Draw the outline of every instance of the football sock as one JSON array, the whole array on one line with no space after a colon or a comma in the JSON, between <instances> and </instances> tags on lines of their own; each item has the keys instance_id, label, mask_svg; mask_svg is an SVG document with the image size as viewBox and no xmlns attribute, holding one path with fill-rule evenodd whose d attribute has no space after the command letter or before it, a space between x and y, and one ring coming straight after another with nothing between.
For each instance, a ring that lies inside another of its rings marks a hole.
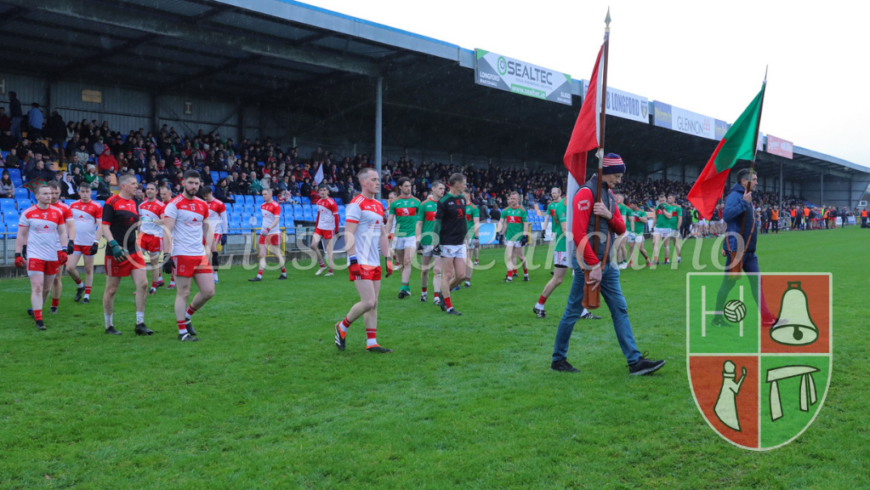
<instances>
[{"instance_id":1,"label":"football sock","mask_svg":"<svg viewBox=\"0 0 870 490\"><path fill-rule=\"evenodd\" d=\"M113 326L113 314L104 314L105 323L105 327L108 328L112 326Z\"/></svg>"},{"instance_id":2,"label":"football sock","mask_svg":"<svg viewBox=\"0 0 870 490\"><path fill-rule=\"evenodd\" d=\"M584 316L588 314L589 313L587 309L585 308L584 307L581 313L581 316Z\"/></svg>"},{"instance_id":3,"label":"football sock","mask_svg":"<svg viewBox=\"0 0 870 490\"><path fill-rule=\"evenodd\" d=\"M84 297L88 297L88 299L91 292L92 287L90 286L85 286L85 288Z\"/></svg>"},{"instance_id":4,"label":"football sock","mask_svg":"<svg viewBox=\"0 0 870 490\"><path fill-rule=\"evenodd\" d=\"M258 271L257 276L258 278L262 278L263 274L263 270L261 269L259 270Z\"/></svg>"},{"instance_id":5,"label":"football sock","mask_svg":"<svg viewBox=\"0 0 870 490\"><path fill-rule=\"evenodd\" d=\"M286 267L282 267L281 272L282 275L286 275Z\"/></svg>"},{"instance_id":6,"label":"football sock","mask_svg":"<svg viewBox=\"0 0 870 490\"><path fill-rule=\"evenodd\" d=\"M187 324L186 320L177 320L178 330L179 328L179 334L187 334L188 332L186 328L186 324Z\"/></svg>"},{"instance_id":7,"label":"football sock","mask_svg":"<svg viewBox=\"0 0 870 490\"><path fill-rule=\"evenodd\" d=\"M448 297L444 299L444 301L445 305L448 310L453 309L452 304L451 298L449 297Z\"/></svg>"},{"instance_id":8,"label":"football sock","mask_svg":"<svg viewBox=\"0 0 870 490\"><path fill-rule=\"evenodd\" d=\"M190 319L197 310L191 304L188 308L185 317L186 315L186 319Z\"/></svg>"},{"instance_id":9,"label":"football sock","mask_svg":"<svg viewBox=\"0 0 870 490\"><path fill-rule=\"evenodd\" d=\"M145 313L144 311L136 311L136 322L137 324L141 324L144 323L144 319Z\"/></svg>"},{"instance_id":10,"label":"football sock","mask_svg":"<svg viewBox=\"0 0 870 490\"><path fill-rule=\"evenodd\" d=\"M51 306L56 308L57 307L59 306L59 299L52 298L51 302Z\"/></svg>"},{"instance_id":11,"label":"football sock","mask_svg":"<svg viewBox=\"0 0 870 490\"><path fill-rule=\"evenodd\" d=\"M421 290L423 294L426 294L427 292L427 287L422 287Z\"/></svg>"},{"instance_id":12,"label":"football sock","mask_svg":"<svg viewBox=\"0 0 870 490\"><path fill-rule=\"evenodd\" d=\"M528 275L528 271L527 267L524 266L524 275Z\"/></svg>"},{"instance_id":13,"label":"football sock","mask_svg":"<svg viewBox=\"0 0 870 490\"><path fill-rule=\"evenodd\" d=\"M320 268L324 268L326 267L325 263L321 260L319 262L319 266Z\"/></svg>"},{"instance_id":14,"label":"football sock","mask_svg":"<svg viewBox=\"0 0 870 490\"><path fill-rule=\"evenodd\" d=\"M376 328L368 328L367 326L366 331L367 341L366 346L367 348L372 347L378 345L376 339Z\"/></svg>"},{"instance_id":15,"label":"football sock","mask_svg":"<svg viewBox=\"0 0 870 490\"><path fill-rule=\"evenodd\" d=\"M79 288L80 289L84 287L83 281L80 279L75 281L78 289Z\"/></svg>"},{"instance_id":16,"label":"football sock","mask_svg":"<svg viewBox=\"0 0 870 490\"><path fill-rule=\"evenodd\" d=\"M158 283L157 281L152 281L151 287L154 288L156 288Z\"/></svg>"},{"instance_id":17,"label":"football sock","mask_svg":"<svg viewBox=\"0 0 870 490\"><path fill-rule=\"evenodd\" d=\"M343 338L346 336L348 329L350 326L352 322L347 319L349 318L345 317L345 319L341 322L339 326L340 332Z\"/></svg>"},{"instance_id":18,"label":"football sock","mask_svg":"<svg viewBox=\"0 0 870 490\"><path fill-rule=\"evenodd\" d=\"M42 310L40 309L38 310L33 310L35 322L36 321L38 322L43 320Z\"/></svg>"},{"instance_id":19,"label":"football sock","mask_svg":"<svg viewBox=\"0 0 870 490\"><path fill-rule=\"evenodd\" d=\"M544 306L547 300L547 297L541 295L537 304L536 307L541 307L538 309L543 309Z\"/></svg>"}]
</instances>

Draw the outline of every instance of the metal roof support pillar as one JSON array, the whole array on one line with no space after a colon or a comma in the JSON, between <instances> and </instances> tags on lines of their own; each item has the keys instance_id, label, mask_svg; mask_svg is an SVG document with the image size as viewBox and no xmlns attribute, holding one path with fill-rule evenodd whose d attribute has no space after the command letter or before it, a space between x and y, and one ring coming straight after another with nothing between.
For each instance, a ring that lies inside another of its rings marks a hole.
<instances>
[{"instance_id":1,"label":"metal roof support pillar","mask_svg":"<svg viewBox=\"0 0 870 490\"><path fill-rule=\"evenodd\" d=\"M152 130L156 135L160 128L158 117L158 96L156 92L150 92L150 115Z\"/></svg>"},{"instance_id":2,"label":"metal roof support pillar","mask_svg":"<svg viewBox=\"0 0 870 490\"><path fill-rule=\"evenodd\" d=\"M383 116L382 112L383 102L383 78L378 76L376 87L375 116L375 165L379 178L382 176L382 128ZM381 188L378 189L377 199L381 200Z\"/></svg>"},{"instance_id":3,"label":"metal roof support pillar","mask_svg":"<svg viewBox=\"0 0 870 490\"><path fill-rule=\"evenodd\" d=\"M824 173L820 173L820 201L819 205L824 205Z\"/></svg>"},{"instance_id":4,"label":"metal roof support pillar","mask_svg":"<svg viewBox=\"0 0 870 490\"><path fill-rule=\"evenodd\" d=\"M46 122L51 117L52 103L52 83L53 83L51 78L46 78L45 83L45 92L44 97L45 101L44 108L45 108L44 113Z\"/></svg>"},{"instance_id":5,"label":"metal roof support pillar","mask_svg":"<svg viewBox=\"0 0 870 490\"><path fill-rule=\"evenodd\" d=\"M779 206L782 207L784 201L782 199L782 185L783 187L782 180L782 162L780 162L779 167Z\"/></svg>"},{"instance_id":6,"label":"metal roof support pillar","mask_svg":"<svg viewBox=\"0 0 870 490\"><path fill-rule=\"evenodd\" d=\"M235 139L235 143L240 145L243 140L245 135L245 104L240 102L239 101L237 112L238 110L237 127L237 138Z\"/></svg>"}]
</instances>

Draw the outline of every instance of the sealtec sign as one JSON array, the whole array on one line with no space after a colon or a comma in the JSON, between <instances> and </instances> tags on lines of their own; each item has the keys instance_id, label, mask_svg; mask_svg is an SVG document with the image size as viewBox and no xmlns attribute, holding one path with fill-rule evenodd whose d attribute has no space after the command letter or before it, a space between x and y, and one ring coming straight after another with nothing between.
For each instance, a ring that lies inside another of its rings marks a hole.
<instances>
[{"instance_id":1,"label":"sealtec sign","mask_svg":"<svg viewBox=\"0 0 870 490\"><path fill-rule=\"evenodd\" d=\"M771 135L767 135L767 153L778 155L789 159L793 159L793 143Z\"/></svg>"},{"instance_id":2,"label":"sealtec sign","mask_svg":"<svg viewBox=\"0 0 870 490\"><path fill-rule=\"evenodd\" d=\"M476 49L475 80L477 84L536 98L561 103L567 105L572 105L571 82L570 75L548 69L484 50Z\"/></svg>"},{"instance_id":3,"label":"sealtec sign","mask_svg":"<svg viewBox=\"0 0 870 490\"><path fill-rule=\"evenodd\" d=\"M606 96L606 114L649 124L649 102L647 98L610 87L607 87ZM589 85L589 80L583 80L584 94L588 91Z\"/></svg>"}]
</instances>

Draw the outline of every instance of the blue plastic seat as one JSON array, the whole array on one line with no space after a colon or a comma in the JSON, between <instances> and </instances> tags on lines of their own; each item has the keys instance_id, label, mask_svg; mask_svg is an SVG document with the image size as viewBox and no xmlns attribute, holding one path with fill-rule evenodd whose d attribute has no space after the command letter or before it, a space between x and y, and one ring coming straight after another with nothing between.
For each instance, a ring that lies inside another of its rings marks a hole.
<instances>
[{"instance_id":1,"label":"blue plastic seat","mask_svg":"<svg viewBox=\"0 0 870 490\"><path fill-rule=\"evenodd\" d=\"M300 199L301 204L305 205L309 205L311 204L311 200L309 197L301 196Z\"/></svg>"},{"instance_id":2,"label":"blue plastic seat","mask_svg":"<svg viewBox=\"0 0 870 490\"><path fill-rule=\"evenodd\" d=\"M15 179L16 178L21 179L21 175L20 170L21 169L13 167L12 168L8 168L4 169L7 170L11 178ZM7 154L9 153L7 152L3 152ZM5 155L4 158L5 160Z\"/></svg>"},{"instance_id":3,"label":"blue plastic seat","mask_svg":"<svg viewBox=\"0 0 870 490\"><path fill-rule=\"evenodd\" d=\"M264 200L262 196L260 195L255 195L257 196L253 196L253 202L258 206L264 203Z\"/></svg>"},{"instance_id":4,"label":"blue plastic seat","mask_svg":"<svg viewBox=\"0 0 870 490\"><path fill-rule=\"evenodd\" d=\"M294 216L299 217L303 215L303 208L301 205L295 204L297 205L293 205L293 208Z\"/></svg>"},{"instance_id":5,"label":"blue plastic seat","mask_svg":"<svg viewBox=\"0 0 870 490\"><path fill-rule=\"evenodd\" d=\"M15 198L18 199L30 199L30 195L29 191L25 188L21 187L19 187L15 189Z\"/></svg>"},{"instance_id":6,"label":"blue plastic seat","mask_svg":"<svg viewBox=\"0 0 870 490\"><path fill-rule=\"evenodd\" d=\"M381 202L383 206L384 209L387 210L389 206L387 200L383 199L382 198Z\"/></svg>"},{"instance_id":7,"label":"blue plastic seat","mask_svg":"<svg viewBox=\"0 0 870 490\"><path fill-rule=\"evenodd\" d=\"M228 177L228 172L224 171L218 171L219 179L222 179Z\"/></svg>"},{"instance_id":8,"label":"blue plastic seat","mask_svg":"<svg viewBox=\"0 0 870 490\"><path fill-rule=\"evenodd\" d=\"M28 199L17 199L17 202L19 211L21 211L25 210L31 206L32 202Z\"/></svg>"},{"instance_id":9,"label":"blue plastic seat","mask_svg":"<svg viewBox=\"0 0 870 490\"><path fill-rule=\"evenodd\" d=\"M210 176L213 182L217 183L220 179L219 174L219 172L215 171L211 171L210 174Z\"/></svg>"},{"instance_id":10,"label":"blue plastic seat","mask_svg":"<svg viewBox=\"0 0 870 490\"><path fill-rule=\"evenodd\" d=\"M309 208L305 208L303 214L303 221L308 222L313 222L315 218L313 214L311 213Z\"/></svg>"},{"instance_id":11,"label":"blue plastic seat","mask_svg":"<svg viewBox=\"0 0 870 490\"><path fill-rule=\"evenodd\" d=\"M13 210L17 210L16 201L15 199L3 198L0 201L0 210L5 211L9 209Z\"/></svg>"},{"instance_id":12,"label":"blue plastic seat","mask_svg":"<svg viewBox=\"0 0 870 490\"><path fill-rule=\"evenodd\" d=\"M13 224L17 225L19 219L19 215L17 210L13 209L2 209L3 221L8 224Z\"/></svg>"}]
</instances>

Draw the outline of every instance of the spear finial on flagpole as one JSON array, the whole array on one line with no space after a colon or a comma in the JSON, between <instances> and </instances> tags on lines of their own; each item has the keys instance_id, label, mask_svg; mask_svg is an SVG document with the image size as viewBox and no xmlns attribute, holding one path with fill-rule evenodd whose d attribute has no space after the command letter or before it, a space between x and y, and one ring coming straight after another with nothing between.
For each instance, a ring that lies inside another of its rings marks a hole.
<instances>
[{"instance_id":1,"label":"spear finial on flagpole","mask_svg":"<svg viewBox=\"0 0 870 490\"><path fill-rule=\"evenodd\" d=\"M608 6L607 14L605 20L606 25L606 29L609 30L609 25L611 21L610 12L609 13L609 8Z\"/></svg>"},{"instance_id":2,"label":"spear finial on flagpole","mask_svg":"<svg viewBox=\"0 0 870 490\"><path fill-rule=\"evenodd\" d=\"M764 80L765 85L766 84L768 71L769 65L766 65Z\"/></svg>"}]
</instances>

